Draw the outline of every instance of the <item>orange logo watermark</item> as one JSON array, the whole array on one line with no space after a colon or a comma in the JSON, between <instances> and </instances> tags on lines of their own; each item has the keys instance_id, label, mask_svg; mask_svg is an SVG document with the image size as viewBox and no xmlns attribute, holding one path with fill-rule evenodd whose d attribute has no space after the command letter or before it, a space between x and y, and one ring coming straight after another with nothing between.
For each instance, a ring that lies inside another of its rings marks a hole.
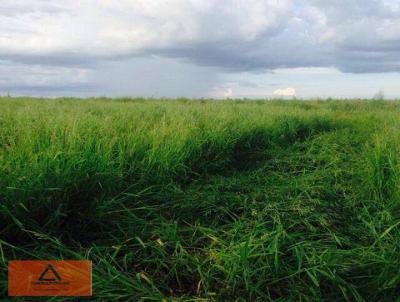
<instances>
[{"instance_id":1,"label":"orange logo watermark","mask_svg":"<svg viewBox=\"0 0 400 302\"><path fill-rule=\"evenodd\" d=\"M92 282L91 278L92 270L92 261L79 261L75 260L61 261L54 261L14 260L8 262L8 296L92 296Z\"/></svg>"}]
</instances>

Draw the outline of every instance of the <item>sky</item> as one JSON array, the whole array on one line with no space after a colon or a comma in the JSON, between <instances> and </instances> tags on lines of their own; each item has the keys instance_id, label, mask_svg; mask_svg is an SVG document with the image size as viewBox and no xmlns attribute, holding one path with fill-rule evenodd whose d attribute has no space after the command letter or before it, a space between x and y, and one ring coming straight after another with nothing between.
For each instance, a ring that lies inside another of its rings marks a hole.
<instances>
[{"instance_id":1,"label":"sky","mask_svg":"<svg viewBox=\"0 0 400 302\"><path fill-rule=\"evenodd\" d=\"M101 96L120 97L124 96L214 98L272 98L277 97L318 98L370 98L382 90L387 98L400 98L400 0L73 0L0 0L0 94L43 96Z\"/></svg>"}]
</instances>

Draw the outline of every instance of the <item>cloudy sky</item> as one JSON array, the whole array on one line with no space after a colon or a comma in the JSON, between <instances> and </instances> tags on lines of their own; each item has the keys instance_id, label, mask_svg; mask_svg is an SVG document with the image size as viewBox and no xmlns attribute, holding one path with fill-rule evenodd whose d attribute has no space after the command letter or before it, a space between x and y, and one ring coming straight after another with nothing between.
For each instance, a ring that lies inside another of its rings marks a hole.
<instances>
[{"instance_id":1,"label":"cloudy sky","mask_svg":"<svg viewBox=\"0 0 400 302\"><path fill-rule=\"evenodd\" d=\"M381 89L388 98L400 97L400 0L23 0L0 0L0 94L58 96L105 96L204 97L250 97L259 98L279 96L316 97L371 97Z\"/></svg>"}]
</instances>

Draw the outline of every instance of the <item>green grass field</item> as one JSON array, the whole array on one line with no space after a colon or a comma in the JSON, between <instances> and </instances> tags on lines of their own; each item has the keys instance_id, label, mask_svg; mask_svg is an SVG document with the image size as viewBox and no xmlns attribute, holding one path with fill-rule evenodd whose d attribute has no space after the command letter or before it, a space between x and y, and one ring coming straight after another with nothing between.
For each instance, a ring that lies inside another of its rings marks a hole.
<instances>
[{"instance_id":1,"label":"green grass field","mask_svg":"<svg viewBox=\"0 0 400 302\"><path fill-rule=\"evenodd\" d=\"M377 101L223 101L70 99L45 100L16 98L0 98L0 295L7 297L7 261L13 259L89 259L93 261L93 301L399 301L400 290L400 103ZM58 301L72 301L64 298L52 299ZM20 298L12 301L32 301Z\"/></svg>"}]
</instances>

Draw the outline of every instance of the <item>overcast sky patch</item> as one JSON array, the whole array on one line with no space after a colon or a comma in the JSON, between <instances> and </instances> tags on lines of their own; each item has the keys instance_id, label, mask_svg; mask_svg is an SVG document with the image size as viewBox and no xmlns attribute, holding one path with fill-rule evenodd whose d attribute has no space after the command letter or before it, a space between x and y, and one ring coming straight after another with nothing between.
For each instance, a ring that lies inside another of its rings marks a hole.
<instances>
[{"instance_id":1,"label":"overcast sky patch","mask_svg":"<svg viewBox=\"0 0 400 302\"><path fill-rule=\"evenodd\" d=\"M273 95L272 83L283 83L284 87L296 87L296 96L307 97L332 93L332 97L344 95L369 97L373 90L388 90L390 96L400 96L400 88L394 89L393 84L399 80L400 62L400 0L154 0L78 1L56 0L1 0L0 5L0 93L7 88L18 94L27 93L25 87L32 87L31 91L45 95L58 91L62 94L94 95L169 96L207 97L219 92L230 97L243 95L264 96ZM381 78L383 73L387 82L376 81L375 85L359 90L359 81L373 82L372 78ZM335 92L328 88L335 84L345 86ZM301 81L294 79L299 74L305 78Z\"/></svg>"}]
</instances>

